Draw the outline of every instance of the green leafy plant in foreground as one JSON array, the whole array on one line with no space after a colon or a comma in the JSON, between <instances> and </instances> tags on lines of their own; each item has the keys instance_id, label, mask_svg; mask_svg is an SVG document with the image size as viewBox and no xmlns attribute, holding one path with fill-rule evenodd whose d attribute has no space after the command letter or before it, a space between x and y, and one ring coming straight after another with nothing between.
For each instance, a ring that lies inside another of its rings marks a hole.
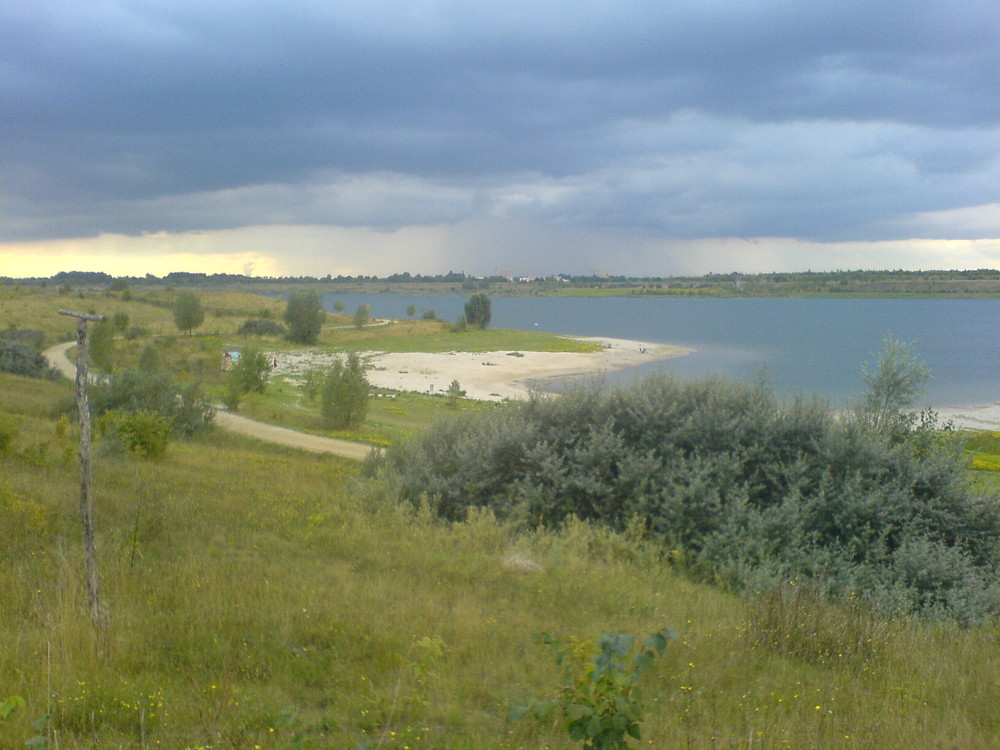
<instances>
[{"instance_id":1,"label":"green leafy plant in foreground","mask_svg":"<svg viewBox=\"0 0 1000 750\"><path fill-rule=\"evenodd\" d=\"M49 747L47 731L49 716L45 715L30 722L33 728L39 733L25 740L23 746L39 750L44 750ZM26 708L26 701L19 695L12 695L0 703L0 721L5 721L16 712L24 712Z\"/></svg>"},{"instance_id":2,"label":"green leafy plant in foreground","mask_svg":"<svg viewBox=\"0 0 1000 750\"><path fill-rule=\"evenodd\" d=\"M634 636L604 632L597 642L574 640L562 644L546 632L536 635L539 642L553 649L556 660L563 671L561 683L552 695L514 706L510 712L511 719L518 720L530 715L543 722L558 718L572 740L582 742L584 750L627 750L629 738L641 739L642 706L637 684L641 676L652 664L656 656L663 654L670 639L676 636L665 628L651 634L633 654Z\"/></svg>"}]
</instances>

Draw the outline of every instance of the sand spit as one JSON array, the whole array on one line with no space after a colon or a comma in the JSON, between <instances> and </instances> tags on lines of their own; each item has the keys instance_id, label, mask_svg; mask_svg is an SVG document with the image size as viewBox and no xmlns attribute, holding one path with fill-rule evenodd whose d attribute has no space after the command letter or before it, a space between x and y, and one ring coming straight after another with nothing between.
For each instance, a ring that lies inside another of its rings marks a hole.
<instances>
[{"instance_id":1,"label":"sand spit","mask_svg":"<svg viewBox=\"0 0 1000 750\"><path fill-rule=\"evenodd\" d=\"M547 381L582 376L593 376L687 354L690 350L679 347L620 339L587 337L575 339L600 344L601 348L593 352L543 352L521 351L418 353L363 352L369 382L374 386L392 390L434 394L446 391L453 380L457 380L469 398L498 401L525 397L532 388ZM311 369L326 369L339 354L304 351L275 353L278 365L273 374L280 377L301 378Z\"/></svg>"}]
</instances>

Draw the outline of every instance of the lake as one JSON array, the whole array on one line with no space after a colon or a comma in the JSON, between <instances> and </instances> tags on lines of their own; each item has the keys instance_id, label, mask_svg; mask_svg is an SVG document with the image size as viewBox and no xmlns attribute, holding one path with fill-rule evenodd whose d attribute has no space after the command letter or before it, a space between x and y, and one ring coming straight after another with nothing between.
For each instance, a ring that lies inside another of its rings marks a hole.
<instances>
[{"instance_id":1,"label":"lake","mask_svg":"<svg viewBox=\"0 0 1000 750\"><path fill-rule=\"evenodd\" d=\"M887 334L912 345L934 375L918 405L959 406L1000 402L1000 299L770 298L757 299L493 297L491 326L582 336L601 336L686 346L696 351L688 356L643 366L611 377L620 380L663 368L685 378L711 374L741 379L756 378L764 369L780 394L817 393L835 405L845 405L864 388L860 373L864 364L872 362ZM462 312L467 295L411 296L396 294L325 294L323 303L330 311L337 300L351 313L361 304L370 304L375 317L405 318L407 307L413 304L418 318L426 308L435 310L438 317L454 321Z\"/></svg>"}]
</instances>

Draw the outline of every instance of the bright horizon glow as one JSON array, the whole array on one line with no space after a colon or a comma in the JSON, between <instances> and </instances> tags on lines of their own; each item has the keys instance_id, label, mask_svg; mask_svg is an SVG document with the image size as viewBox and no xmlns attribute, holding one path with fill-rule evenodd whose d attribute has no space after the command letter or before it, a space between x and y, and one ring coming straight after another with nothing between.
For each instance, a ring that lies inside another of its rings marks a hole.
<instances>
[{"instance_id":1,"label":"bright horizon glow","mask_svg":"<svg viewBox=\"0 0 1000 750\"><path fill-rule=\"evenodd\" d=\"M591 273L640 277L698 276L708 273L751 273L854 270L969 270L1000 267L1000 240L907 240L821 243L785 238L713 238L669 241L618 237L610 233L573 232L568 235L522 232L506 240L519 245L513 253L505 252L502 241L477 235L490 234L481 227L408 227L390 233L358 228L268 226L206 232L133 236L107 234L92 238L0 244L0 276L15 278L47 278L64 271L104 272L112 276L164 276L172 272L243 274L257 277L386 275L405 272L435 275L457 270L473 275L547 275L572 272L554 263L539 271L524 260L539 251L536 240L552 246L562 240L591 255L591 267L574 275ZM454 247L473 242L481 248L464 268L453 266ZM604 247L627 245L628 266L609 264Z\"/></svg>"}]
</instances>

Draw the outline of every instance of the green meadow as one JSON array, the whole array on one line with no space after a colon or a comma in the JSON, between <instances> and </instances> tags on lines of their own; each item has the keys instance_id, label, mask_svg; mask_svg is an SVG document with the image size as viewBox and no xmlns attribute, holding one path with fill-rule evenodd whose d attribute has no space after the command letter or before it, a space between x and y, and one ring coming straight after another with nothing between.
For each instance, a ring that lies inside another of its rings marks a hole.
<instances>
[{"instance_id":1,"label":"green meadow","mask_svg":"<svg viewBox=\"0 0 1000 750\"><path fill-rule=\"evenodd\" d=\"M4 576L0 608L0 748L336 748L434 749L579 748L558 725L507 718L512 705L554 691L561 671L532 635L542 631L567 639L594 640L607 631L645 636L666 626L677 635L642 678L642 739L632 746L658 748L994 748L1000 731L1000 623L971 626L875 617L850 606L821 602L806 588L755 599L740 598L694 578L636 530L613 532L573 520L557 529L527 529L477 511L461 522L442 522L425 507L395 504L354 462L267 445L217 430L173 441L158 461L94 448L94 488L102 594L109 625L98 635L90 622L83 584L76 429L64 415L73 395L69 381L45 381L0 373L0 554ZM88 292L84 297L0 291L0 324L38 328L55 340L71 326L53 313L58 306L122 310L151 333L173 334L169 307ZM202 335L171 338L179 378L216 378L216 345L231 345L240 322L273 302L248 295L212 296ZM375 399L365 429L389 442L419 431L448 408L444 399ZM984 433L969 440L969 477L992 492L1000 463L1000 438ZM272 411L276 421L294 410L295 395L278 389L252 408ZM331 320L320 344L343 347Z\"/></svg>"}]
</instances>

